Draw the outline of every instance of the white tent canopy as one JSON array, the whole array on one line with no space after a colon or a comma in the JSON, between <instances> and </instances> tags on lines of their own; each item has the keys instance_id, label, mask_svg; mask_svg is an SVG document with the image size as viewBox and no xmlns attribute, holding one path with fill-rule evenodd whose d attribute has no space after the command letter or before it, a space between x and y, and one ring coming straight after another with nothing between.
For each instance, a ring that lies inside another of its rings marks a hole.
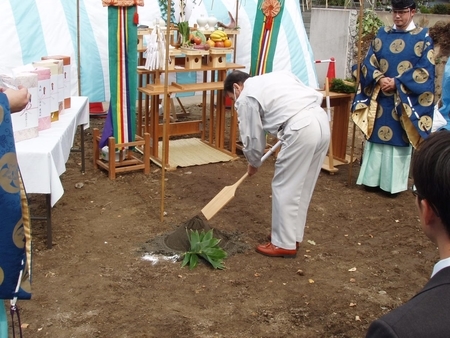
<instances>
[{"instance_id":1,"label":"white tent canopy","mask_svg":"<svg viewBox=\"0 0 450 338\"><path fill-rule=\"evenodd\" d=\"M67 55L71 57L71 86L73 95L78 95L78 39L80 43L80 79L81 95L87 95L92 102L109 101L108 42L108 21L107 8L102 6L101 0L19 0L0 0L0 45L4 47L0 57L0 73L10 73L11 69L39 60L44 55ZM289 69L303 81L313 87L317 87L317 79L315 71L314 60L301 15L299 3L297 0L283 0L284 9L277 41L277 46L273 61L273 70ZM214 15L220 22L229 23L228 11L235 15L237 6L240 31L236 46L236 62L246 66L246 70L250 70L251 44L255 16L261 1L251 0L186 0L186 17L192 27L200 15ZM158 0L145 0L145 6L138 8L140 23L151 27L161 17L161 13ZM174 1L176 22L179 17L178 1Z\"/></svg>"}]
</instances>

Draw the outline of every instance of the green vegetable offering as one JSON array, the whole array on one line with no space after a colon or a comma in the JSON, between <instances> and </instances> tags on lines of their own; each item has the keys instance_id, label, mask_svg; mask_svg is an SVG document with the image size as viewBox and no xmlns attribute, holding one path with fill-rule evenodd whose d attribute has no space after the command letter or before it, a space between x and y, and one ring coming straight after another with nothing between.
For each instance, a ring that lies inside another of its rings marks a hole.
<instances>
[{"instance_id":1,"label":"green vegetable offering","mask_svg":"<svg viewBox=\"0 0 450 338\"><path fill-rule=\"evenodd\" d=\"M190 31L189 22L187 21L182 21L184 22L180 22L177 24L179 33L182 37L182 46L185 46L189 45L190 39L189 40L190 35Z\"/></svg>"},{"instance_id":2,"label":"green vegetable offering","mask_svg":"<svg viewBox=\"0 0 450 338\"><path fill-rule=\"evenodd\" d=\"M218 246L220 239L214 238L213 235L213 231L212 229L206 232L203 229L199 234L198 230L190 230L190 235L188 232L188 236L190 243L190 250L184 254L184 258L182 263L182 267L189 265L191 270L197 266L199 257L203 258L207 261L212 265L214 269L224 269L225 267L223 261L227 256L227 254L223 249Z\"/></svg>"}]
</instances>

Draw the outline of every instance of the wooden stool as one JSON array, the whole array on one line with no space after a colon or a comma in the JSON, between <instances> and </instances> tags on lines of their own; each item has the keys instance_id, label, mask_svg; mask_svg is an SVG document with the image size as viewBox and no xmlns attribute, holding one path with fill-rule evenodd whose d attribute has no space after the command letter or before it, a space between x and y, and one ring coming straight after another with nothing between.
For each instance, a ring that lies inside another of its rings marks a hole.
<instances>
[{"instance_id":1,"label":"wooden stool","mask_svg":"<svg viewBox=\"0 0 450 338\"><path fill-rule=\"evenodd\" d=\"M137 135L136 136L136 141L126 143L116 144L114 137L109 137L108 142L109 153L107 162L100 158L100 150L99 145L101 138L99 129L93 128L93 135L94 157L94 168L98 169L99 167L107 171L108 171L108 177L113 181L116 177L116 173L120 173L137 170L143 170L145 175L150 173L150 134L145 132L143 138ZM129 148L143 146L143 161L137 158L133 155L133 151ZM116 162L116 155L115 151L110 151L117 148L121 149L119 152L119 158ZM127 148L124 151L123 148Z\"/></svg>"}]
</instances>

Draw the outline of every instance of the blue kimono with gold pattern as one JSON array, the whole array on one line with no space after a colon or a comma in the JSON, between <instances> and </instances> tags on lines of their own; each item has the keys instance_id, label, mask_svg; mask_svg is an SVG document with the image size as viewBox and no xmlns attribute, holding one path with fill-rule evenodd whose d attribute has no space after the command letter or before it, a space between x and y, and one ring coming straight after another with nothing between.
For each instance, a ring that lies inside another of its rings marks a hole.
<instances>
[{"instance_id":1,"label":"blue kimono with gold pattern","mask_svg":"<svg viewBox=\"0 0 450 338\"><path fill-rule=\"evenodd\" d=\"M390 27L381 27L373 41L361 67L359 86L352 105L352 118L370 142L395 146L407 146L411 144L414 148L431 133L434 104L434 90L435 70L433 42L428 33L428 29L417 27L410 31L398 31ZM385 76L395 79L396 88L395 92L382 92L378 80Z\"/></svg>"},{"instance_id":2,"label":"blue kimono with gold pattern","mask_svg":"<svg viewBox=\"0 0 450 338\"><path fill-rule=\"evenodd\" d=\"M5 94L0 92L0 211L1 215L0 222L0 299L29 299L31 296L31 245L30 222L29 211L24 188L20 176L15 149L15 145L8 99ZM0 307L4 306L0 300Z\"/></svg>"}]
</instances>

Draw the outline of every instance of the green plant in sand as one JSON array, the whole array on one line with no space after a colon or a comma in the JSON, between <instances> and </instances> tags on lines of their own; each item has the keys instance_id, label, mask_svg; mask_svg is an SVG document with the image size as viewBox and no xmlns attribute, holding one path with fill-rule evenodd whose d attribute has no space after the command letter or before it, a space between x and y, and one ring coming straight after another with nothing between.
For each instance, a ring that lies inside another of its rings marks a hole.
<instances>
[{"instance_id":1,"label":"green plant in sand","mask_svg":"<svg viewBox=\"0 0 450 338\"><path fill-rule=\"evenodd\" d=\"M223 249L218 246L220 239L214 238L213 235L213 231L212 229L206 232L203 229L199 234L198 230L193 230L187 231L188 238L190 243L190 251L185 252L181 267L189 265L190 271L197 266L199 258L203 258L212 265L214 269L224 269L225 267L223 261L227 256L227 254Z\"/></svg>"}]
</instances>

